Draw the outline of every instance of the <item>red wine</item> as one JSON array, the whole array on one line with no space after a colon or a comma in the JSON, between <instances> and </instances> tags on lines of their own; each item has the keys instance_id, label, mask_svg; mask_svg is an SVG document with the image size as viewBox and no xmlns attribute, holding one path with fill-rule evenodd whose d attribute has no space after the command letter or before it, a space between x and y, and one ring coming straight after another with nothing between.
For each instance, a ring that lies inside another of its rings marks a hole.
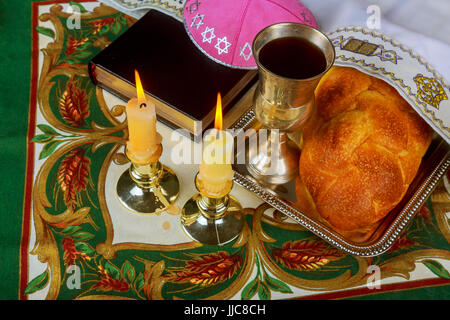
<instances>
[{"instance_id":1,"label":"red wine","mask_svg":"<svg viewBox=\"0 0 450 320\"><path fill-rule=\"evenodd\" d=\"M295 37L286 37L284 38L276 39L269 42L261 48L259 55L259 61L268 70L280 76L295 79L306 79L322 73L326 68L326 59L323 53L317 46L306 40Z\"/></svg>"}]
</instances>

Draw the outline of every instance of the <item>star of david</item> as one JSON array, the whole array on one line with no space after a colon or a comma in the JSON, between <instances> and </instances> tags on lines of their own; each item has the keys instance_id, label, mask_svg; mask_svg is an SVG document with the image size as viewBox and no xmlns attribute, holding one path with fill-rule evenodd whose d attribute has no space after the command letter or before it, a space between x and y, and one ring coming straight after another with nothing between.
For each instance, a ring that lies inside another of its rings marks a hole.
<instances>
[{"instance_id":1,"label":"star of david","mask_svg":"<svg viewBox=\"0 0 450 320\"><path fill-rule=\"evenodd\" d=\"M245 42L247 43L243 46L240 46L240 56L242 56L247 62L249 59L252 55L252 50L250 46L249 42ZM246 55L245 51L249 52Z\"/></svg>"},{"instance_id":2,"label":"star of david","mask_svg":"<svg viewBox=\"0 0 450 320\"><path fill-rule=\"evenodd\" d=\"M185 8L190 12L188 13L192 14L198 10L199 9L199 5L202 3L198 1L194 1L196 2L191 3L188 8Z\"/></svg>"},{"instance_id":3,"label":"star of david","mask_svg":"<svg viewBox=\"0 0 450 320\"><path fill-rule=\"evenodd\" d=\"M205 29L201 34L203 37L202 41L203 43L206 42L211 43L212 39L214 39L216 37L214 33L214 28L209 28L207 25Z\"/></svg>"},{"instance_id":4,"label":"star of david","mask_svg":"<svg viewBox=\"0 0 450 320\"><path fill-rule=\"evenodd\" d=\"M228 49L231 45L231 43L229 43L226 36L222 37L224 38L218 38L215 47L218 51L219 56L220 55L223 53L228 53ZM221 47L222 42L223 43L225 44L225 47Z\"/></svg>"},{"instance_id":5,"label":"star of david","mask_svg":"<svg viewBox=\"0 0 450 320\"><path fill-rule=\"evenodd\" d=\"M397 53L393 50L387 50L383 47L380 44L380 52L372 55L378 56L382 61L389 61L395 64L397 64L398 59L399 60L402 60L403 58L397 55Z\"/></svg>"},{"instance_id":6,"label":"star of david","mask_svg":"<svg viewBox=\"0 0 450 320\"><path fill-rule=\"evenodd\" d=\"M341 49L343 48L344 41L348 39L343 39L345 38L341 35L336 38L331 39L333 46L338 47Z\"/></svg>"},{"instance_id":7,"label":"star of david","mask_svg":"<svg viewBox=\"0 0 450 320\"><path fill-rule=\"evenodd\" d=\"M201 15L197 13L195 17L192 20L191 27L193 27L195 26L198 31L198 29L199 27L204 24L203 20L205 16L204 14Z\"/></svg>"},{"instance_id":8,"label":"star of david","mask_svg":"<svg viewBox=\"0 0 450 320\"><path fill-rule=\"evenodd\" d=\"M308 15L304 12L301 13L301 14L303 18L306 23L311 23L311 21Z\"/></svg>"}]
</instances>

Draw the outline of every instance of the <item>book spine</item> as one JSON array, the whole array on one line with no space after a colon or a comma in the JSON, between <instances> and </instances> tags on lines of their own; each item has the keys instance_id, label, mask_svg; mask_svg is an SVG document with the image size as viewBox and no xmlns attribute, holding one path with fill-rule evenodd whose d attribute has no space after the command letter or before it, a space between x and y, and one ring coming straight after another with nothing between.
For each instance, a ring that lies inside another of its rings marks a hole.
<instances>
[{"instance_id":1,"label":"book spine","mask_svg":"<svg viewBox=\"0 0 450 320\"><path fill-rule=\"evenodd\" d=\"M88 64L88 70L89 76L94 85L98 85L97 77L96 72L96 66L91 60Z\"/></svg>"}]
</instances>

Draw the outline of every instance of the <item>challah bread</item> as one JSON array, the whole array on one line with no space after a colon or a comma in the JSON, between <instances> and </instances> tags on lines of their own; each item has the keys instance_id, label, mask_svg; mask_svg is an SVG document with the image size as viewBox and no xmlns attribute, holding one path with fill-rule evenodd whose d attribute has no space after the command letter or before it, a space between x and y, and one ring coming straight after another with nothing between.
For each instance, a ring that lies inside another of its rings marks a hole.
<instances>
[{"instance_id":1,"label":"challah bread","mask_svg":"<svg viewBox=\"0 0 450 320\"><path fill-rule=\"evenodd\" d=\"M323 77L316 90L316 109L303 131L303 147L299 165L300 177L310 196L318 213L334 228L346 232L369 229L389 213L402 198L416 174L422 159L431 141L431 130L394 88L380 79L368 75L353 68L334 67Z\"/></svg>"}]
</instances>

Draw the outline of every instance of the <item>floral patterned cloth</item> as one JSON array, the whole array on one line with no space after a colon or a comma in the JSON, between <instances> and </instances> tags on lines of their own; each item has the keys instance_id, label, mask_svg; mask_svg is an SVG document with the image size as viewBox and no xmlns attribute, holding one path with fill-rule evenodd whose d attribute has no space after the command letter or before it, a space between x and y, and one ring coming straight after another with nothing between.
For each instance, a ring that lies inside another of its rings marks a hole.
<instances>
[{"instance_id":1,"label":"floral patterned cloth","mask_svg":"<svg viewBox=\"0 0 450 320\"><path fill-rule=\"evenodd\" d=\"M28 137L29 141L26 163L24 188L20 190L23 197L23 211L19 253L9 255L19 257L19 263L7 265L12 270L18 270L19 286L17 295L21 299L85 299L108 298L129 299L258 299L376 297L382 295L394 297L406 292L415 297L448 298L450 277L450 225L447 213L450 209L448 195L443 181L397 243L385 254L372 258L362 258L344 254L273 210L249 192L237 186L232 192L244 205L245 226L238 239L222 247L206 246L190 241L180 228L178 215L140 216L129 213L118 205L114 193L114 181L128 166L123 147L126 137L122 102L95 87L88 77L87 61L126 30L135 20L111 8L90 0L75 4L81 12L80 28L71 28L74 17L67 3L49 2L32 2L32 50ZM195 167L173 167L182 181L181 205L194 191L192 184ZM171 130L158 122L158 129L164 139ZM15 291L11 280L4 292ZM167 164L170 159L162 157L162 161ZM166 137L163 143L170 144Z\"/></svg>"}]
</instances>

